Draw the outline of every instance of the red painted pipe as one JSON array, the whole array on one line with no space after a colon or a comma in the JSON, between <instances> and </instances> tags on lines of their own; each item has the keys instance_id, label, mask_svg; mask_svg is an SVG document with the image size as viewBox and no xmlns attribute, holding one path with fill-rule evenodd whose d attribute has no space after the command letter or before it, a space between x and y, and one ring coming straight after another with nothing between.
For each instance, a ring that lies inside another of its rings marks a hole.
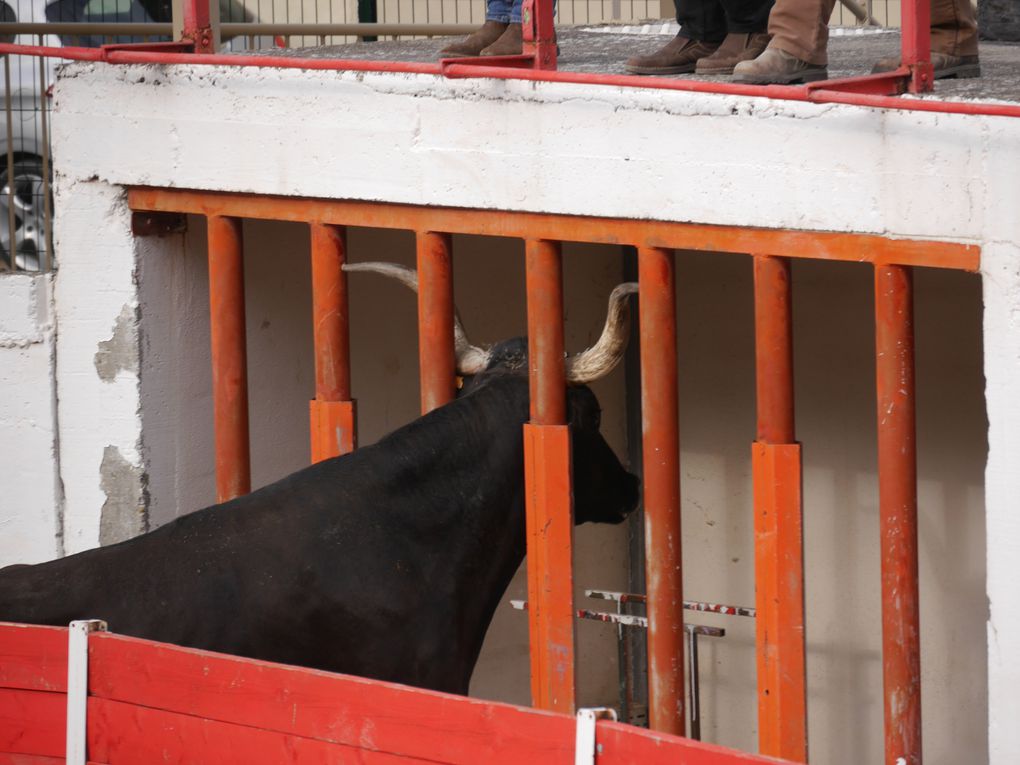
<instances>
[{"instance_id":1,"label":"red painted pipe","mask_svg":"<svg viewBox=\"0 0 1020 765\"><path fill-rule=\"evenodd\" d=\"M794 420L791 292L790 285L790 260L782 257L756 256L754 262L755 316L756 340L757 441L771 444L787 444L795 441Z\"/></svg>"},{"instance_id":2,"label":"red painted pipe","mask_svg":"<svg viewBox=\"0 0 1020 765\"><path fill-rule=\"evenodd\" d=\"M453 284L450 235L441 233L419 232L417 239L417 266L419 282L418 302L419 324L419 346L422 414L427 413L453 400L456 390Z\"/></svg>"},{"instance_id":3,"label":"red painted pipe","mask_svg":"<svg viewBox=\"0 0 1020 765\"><path fill-rule=\"evenodd\" d=\"M526 278L529 348L530 422L524 426L527 538L527 562L529 610L532 703L537 707L572 714L575 706L575 666L572 561L573 533L570 444L566 413L561 245L556 241L526 240Z\"/></svg>"},{"instance_id":4,"label":"red painted pipe","mask_svg":"<svg viewBox=\"0 0 1020 765\"><path fill-rule=\"evenodd\" d=\"M886 765L921 765L921 710L916 447L915 428L912 272L903 266L882 266L875 269L876 353L879 479L880 506L885 758Z\"/></svg>"},{"instance_id":5,"label":"red painted pipe","mask_svg":"<svg viewBox=\"0 0 1020 765\"><path fill-rule=\"evenodd\" d=\"M482 67L459 64L419 63L240 55L160 53L66 47L25 46L0 43L0 54L33 55L76 60L99 61L114 64L201 65L316 70L443 75L450 78L478 78L554 82L718 94L803 102L843 104L882 109L989 116L1020 117L1020 105L1010 105L934 100L919 100L859 93L846 93L802 86L759 86L685 80L653 79L627 75L614 75L498 67Z\"/></svg>"},{"instance_id":6,"label":"red painted pipe","mask_svg":"<svg viewBox=\"0 0 1020 765\"><path fill-rule=\"evenodd\" d=\"M246 369L246 332L241 219L211 216L208 220L208 242L212 379L213 388L217 501L223 502L250 492L250 468L248 403Z\"/></svg>"},{"instance_id":7,"label":"red painted pipe","mask_svg":"<svg viewBox=\"0 0 1020 765\"><path fill-rule=\"evenodd\" d=\"M754 256L757 414L757 440L752 449L755 521L755 591L758 617L756 623L759 752L797 762L807 762L806 674L801 476L801 447L795 443L790 262L786 257Z\"/></svg>"},{"instance_id":8,"label":"red painted pipe","mask_svg":"<svg viewBox=\"0 0 1020 765\"><path fill-rule=\"evenodd\" d=\"M565 376L561 247L559 242L543 240L527 240L526 245L526 275L527 283L531 422L537 425L561 425L566 423Z\"/></svg>"},{"instance_id":9,"label":"red painted pipe","mask_svg":"<svg viewBox=\"0 0 1020 765\"><path fill-rule=\"evenodd\" d=\"M684 646L679 455L677 351L674 262L674 252L657 248L640 248L638 252L639 272L639 310L643 448L643 469L648 629L649 725L651 729L678 735L685 733L683 650Z\"/></svg>"},{"instance_id":10,"label":"red painted pipe","mask_svg":"<svg viewBox=\"0 0 1020 765\"><path fill-rule=\"evenodd\" d=\"M932 91L934 86L934 75L931 60L931 38L930 34L931 0L902 0L901 13L901 62L910 72L909 91L913 93L923 93Z\"/></svg>"},{"instance_id":11,"label":"red painted pipe","mask_svg":"<svg viewBox=\"0 0 1020 765\"><path fill-rule=\"evenodd\" d=\"M320 223L311 223L313 317L313 334L315 353L316 398L321 401L346 401L351 399L349 329L347 277L341 266L346 262L346 237L344 228Z\"/></svg>"}]
</instances>

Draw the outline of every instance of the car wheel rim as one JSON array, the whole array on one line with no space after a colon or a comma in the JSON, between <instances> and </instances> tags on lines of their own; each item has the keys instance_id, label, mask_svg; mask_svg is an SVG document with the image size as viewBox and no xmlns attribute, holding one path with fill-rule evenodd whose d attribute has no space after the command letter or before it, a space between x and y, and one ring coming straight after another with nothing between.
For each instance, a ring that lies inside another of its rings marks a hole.
<instances>
[{"instance_id":1,"label":"car wheel rim","mask_svg":"<svg viewBox=\"0 0 1020 765\"><path fill-rule=\"evenodd\" d=\"M11 253L10 216L10 209L13 204L15 222L14 239L14 250L16 254L16 264L19 269L30 271L39 271L41 256L45 249L45 212L43 203L44 185L41 177L31 173L22 173L14 176L13 193L9 183L4 183L0 191L0 243L5 253Z\"/></svg>"}]
</instances>

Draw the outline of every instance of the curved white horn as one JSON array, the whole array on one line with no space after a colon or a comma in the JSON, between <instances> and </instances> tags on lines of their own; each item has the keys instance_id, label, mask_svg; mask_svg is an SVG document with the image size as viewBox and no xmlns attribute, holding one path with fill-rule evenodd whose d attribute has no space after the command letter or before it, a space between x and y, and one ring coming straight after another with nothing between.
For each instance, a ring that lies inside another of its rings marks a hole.
<instances>
[{"instance_id":1,"label":"curved white horn","mask_svg":"<svg viewBox=\"0 0 1020 765\"><path fill-rule=\"evenodd\" d=\"M578 384L585 384L605 376L622 360L629 337L629 308L628 295L637 293L638 285L635 281L619 284L610 294L606 322L601 336L595 344L586 350L574 355L568 356L565 363L565 375L568 382Z\"/></svg>"},{"instance_id":2,"label":"curved white horn","mask_svg":"<svg viewBox=\"0 0 1020 765\"><path fill-rule=\"evenodd\" d=\"M490 351L474 345L468 340L458 313L455 307L454 314L454 338L457 373L464 375L472 375L483 371L489 363ZM383 262L344 263L343 270L349 272L373 272L396 279L417 293L418 289L418 278L415 269L393 263Z\"/></svg>"}]
</instances>

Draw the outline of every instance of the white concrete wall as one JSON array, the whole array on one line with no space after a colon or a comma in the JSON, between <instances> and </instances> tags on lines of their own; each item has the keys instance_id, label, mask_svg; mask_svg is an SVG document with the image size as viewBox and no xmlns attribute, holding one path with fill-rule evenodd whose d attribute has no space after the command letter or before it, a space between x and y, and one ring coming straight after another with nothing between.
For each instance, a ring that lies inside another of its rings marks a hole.
<instances>
[{"instance_id":1,"label":"white concrete wall","mask_svg":"<svg viewBox=\"0 0 1020 765\"><path fill-rule=\"evenodd\" d=\"M990 454L986 466L989 615L984 592L985 519L982 514L984 450L976 278L961 275L918 274L919 429L925 749L930 761L1013 763L1020 757L1016 731L1020 629L1016 590L1016 406L1020 385L1016 350L1019 126L1015 120L874 111L843 106L773 103L756 99L580 86L388 75L79 65L68 67L56 90L55 149L59 169L58 202L79 212L58 215L62 260L57 299L73 326L57 350L63 471L76 545L100 539L104 458L114 448L123 485L151 492L151 521L161 522L211 499L209 415L201 233L132 242L118 186L132 184L841 231L972 241L983 245ZM874 762L881 757L881 710L870 278L867 266L797 263L798 434L804 443L812 751L816 762ZM748 445L754 434L749 265L743 257L704 255L680 257L683 475L687 583L691 596L752 602ZM306 400L310 393L307 303L306 233L298 226L249 224L249 322L256 481L268 480L307 458ZM362 439L371 440L415 413L413 302L376 285L355 296L354 314L388 321L380 337L355 328L355 392L361 399ZM755 748L753 632L731 619L727 639L704 650L707 736L723 744ZM458 301L482 341L520 332L524 325L519 299L503 297L521 265L510 253L518 244L458 242ZM506 642L486 648L474 690L520 700L526 688L523 619L504 611L496 625ZM570 332L590 331L597 293L616 277L608 255L570 268L599 269L585 286L587 319L568 316ZM621 538L584 541L592 562L577 581L603 586L600 555L620 580ZM411 257L408 235L353 233L362 258ZM95 358L103 341L109 350L138 347L140 357L114 355L112 380L100 379ZM609 673L581 693L583 701L612 698ZM137 337L116 334L133 311L142 320ZM125 490L116 504L121 521L137 494ZM71 303L90 288L98 293L87 309ZM499 315L487 285L500 284ZM601 392L608 411L616 394ZM583 636L601 625L580 625Z\"/></svg>"},{"instance_id":2,"label":"white concrete wall","mask_svg":"<svg viewBox=\"0 0 1020 765\"><path fill-rule=\"evenodd\" d=\"M2 274L0 278L0 453L0 567L16 562L31 563L52 559L62 553L62 508L58 477L54 359L55 347L50 275Z\"/></svg>"}]
</instances>

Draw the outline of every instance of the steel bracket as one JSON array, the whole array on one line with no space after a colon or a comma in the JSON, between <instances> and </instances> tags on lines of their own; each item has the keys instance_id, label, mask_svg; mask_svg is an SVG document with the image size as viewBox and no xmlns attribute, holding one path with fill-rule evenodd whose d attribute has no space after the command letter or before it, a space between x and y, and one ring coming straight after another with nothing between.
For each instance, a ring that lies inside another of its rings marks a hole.
<instances>
[{"instance_id":1,"label":"steel bracket","mask_svg":"<svg viewBox=\"0 0 1020 765\"><path fill-rule=\"evenodd\" d=\"M190 40L168 42L108 44L100 47L104 54L120 51L142 53L195 53L195 43Z\"/></svg>"},{"instance_id":2,"label":"steel bracket","mask_svg":"<svg viewBox=\"0 0 1020 765\"><path fill-rule=\"evenodd\" d=\"M131 229L134 236L144 237L149 236L164 236L179 233L187 232L187 219L185 214L149 211L132 213Z\"/></svg>"},{"instance_id":3,"label":"steel bracket","mask_svg":"<svg viewBox=\"0 0 1020 765\"><path fill-rule=\"evenodd\" d=\"M480 76L475 72L470 74L455 68L461 66L481 70L488 68L512 68L529 69L534 67L535 56L528 54L517 54L519 55L472 57L441 59L440 64L441 75L451 79Z\"/></svg>"},{"instance_id":4,"label":"steel bracket","mask_svg":"<svg viewBox=\"0 0 1020 765\"><path fill-rule=\"evenodd\" d=\"M886 96L900 95L906 92L911 78L911 70L904 65L892 71L862 76L819 81L806 84L805 88L811 95L822 91L829 92L838 92Z\"/></svg>"}]
</instances>

